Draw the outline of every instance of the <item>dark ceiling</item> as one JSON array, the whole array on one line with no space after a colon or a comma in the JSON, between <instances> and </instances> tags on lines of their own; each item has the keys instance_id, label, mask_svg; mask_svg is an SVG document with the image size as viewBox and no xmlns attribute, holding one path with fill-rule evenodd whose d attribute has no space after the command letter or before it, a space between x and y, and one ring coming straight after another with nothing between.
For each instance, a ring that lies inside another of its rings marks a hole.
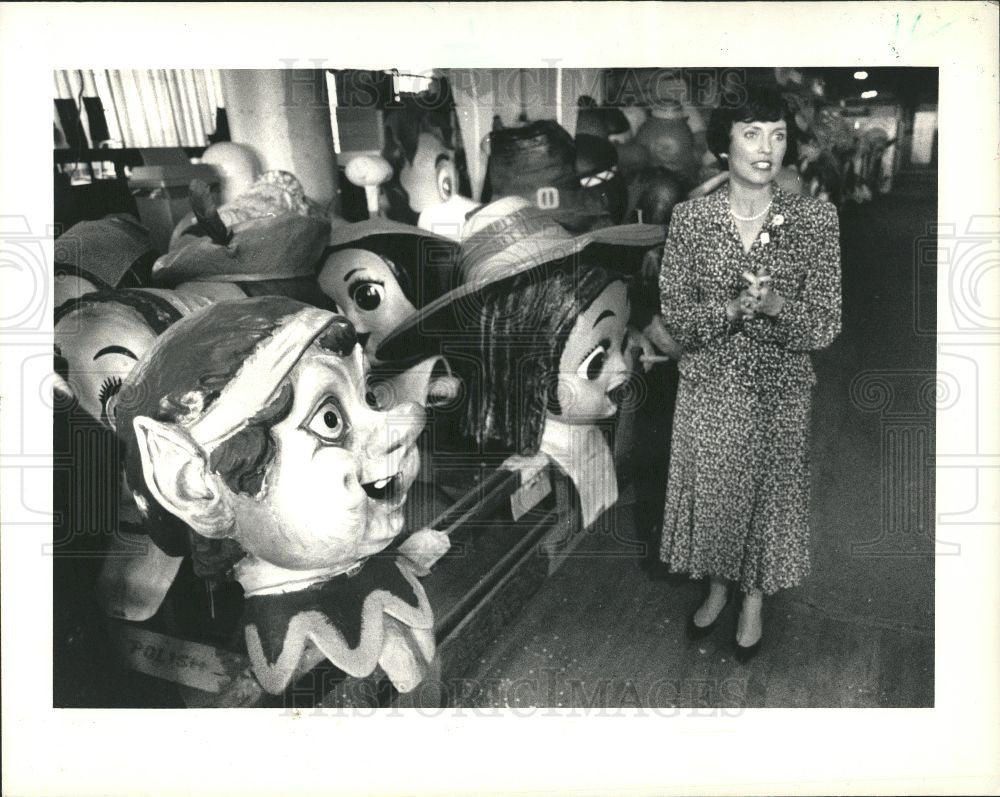
<instances>
[{"instance_id":1,"label":"dark ceiling","mask_svg":"<svg viewBox=\"0 0 1000 797\"><path fill-rule=\"evenodd\" d=\"M824 78L827 99L834 101L842 100L860 100L861 91L877 90L879 100L898 101L911 108L926 103L936 104L938 100L938 69L926 67L873 67L860 66L845 68L821 68L802 70L806 75L820 75ZM869 76L864 80L858 80L853 77L856 71L865 71Z\"/></svg>"}]
</instances>

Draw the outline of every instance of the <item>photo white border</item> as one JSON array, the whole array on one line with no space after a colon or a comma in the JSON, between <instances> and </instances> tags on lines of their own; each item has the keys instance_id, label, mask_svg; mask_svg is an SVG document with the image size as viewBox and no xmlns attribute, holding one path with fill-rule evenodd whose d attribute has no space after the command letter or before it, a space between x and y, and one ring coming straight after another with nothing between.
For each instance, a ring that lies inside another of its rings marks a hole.
<instances>
[{"instance_id":1,"label":"photo white border","mask_svg":"<svg viewBox=\"0 0 1000 797\"><path fill-rule=\"evenodd\" d=\"M22 377L28 362L51 353L51 296L36 332L1 330L0 497L4 520L1 549L4 792L13 795L396 793L755 794L996 793L1000 788L998 718L1000 606L996 600L1000 539L997 534L997 335L984 334L974 355L987 403L981 407L979 455L987 464L981 516L991 522L949 528L948 540L961 534L962 554L937 560L935 709L896 710L748 710L736 716L657 715L568 719L540 709L533 717L476 718L470 709L423 718L396 712L349 718L265 711L88 711L51 709L51 561L40 553L50 528L39 521L50 509L51 411L41 398L44 388ZM0 4L0 98L4 122L0 138L0 216L27 219L31 236L48 235L52 217L51 164L52 70L60 68L283 67L289 58L363 68L424 64L443 67L561 66L940 66L939 220L963 227L974 215L998 215L997 7L996 3L910 3L304 4ZM26 306L25 292L40 290L24 273L0 273L0 319L12 319ZM938 417L938 441L964 434L963 419L944 413ZM947 273L941 272L939 303L949 302Z\"/></svg>"}]
</instances>

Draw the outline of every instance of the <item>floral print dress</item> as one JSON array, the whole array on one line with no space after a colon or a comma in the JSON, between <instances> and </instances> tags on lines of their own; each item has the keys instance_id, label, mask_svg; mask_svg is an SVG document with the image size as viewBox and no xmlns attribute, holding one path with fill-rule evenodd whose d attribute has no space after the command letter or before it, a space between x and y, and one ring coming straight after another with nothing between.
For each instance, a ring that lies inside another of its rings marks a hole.
<instances>
[{"instance_id":1,"label":"floral print dress","mask_svg":"<svg viewBox=\"0 0 1000 797\"><path fill-rule=\"evenodd\" d=\"M711 195L677 205L673 213L660 273L661 310L665 327L683 345L660 558L676 571L735 580L744 591L760 590L767 594L799 584L809 571L809 445L811 394L815 379L809 352L828 346L839 332L841 323L841 285L838 217L831 203L774 189L773 201L759 236L746 253L729 211L729 190L727 185ZM771 274L770 286L787 300L777 317L728 323L725 304L747 286L743 273Z\"/></svg>"}]
</instances>

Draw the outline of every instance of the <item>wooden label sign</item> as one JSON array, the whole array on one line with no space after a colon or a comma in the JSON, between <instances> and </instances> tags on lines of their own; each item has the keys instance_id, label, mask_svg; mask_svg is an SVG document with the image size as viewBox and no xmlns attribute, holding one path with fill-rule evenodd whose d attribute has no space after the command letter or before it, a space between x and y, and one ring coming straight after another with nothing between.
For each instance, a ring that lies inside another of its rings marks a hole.
<instances>
[{"instance_id":1,"label":"wooden label sign","mask_svg":"<svg viewBox=\"0 0 1000 797\"><path fill-rule=\"evenodd\" d=\"M513 519L517 521L542 501L553 490L547 469L542 469L525 481L519 489L511 495L511 507Z\"/></svg>"},{"instance_id":2,"label":"wooden label sign","mask_svg":"<svg viewBox=\"0 0 1000 797\"><path fill-rule=\"evenodd\" d=\"M121 661L129 668L148 675L211 693L220 693L233 679L223 661L224 654L211 646L178 639L137 627L121 625L117 629L116 638Z\"/></svg>"}]
</instances>

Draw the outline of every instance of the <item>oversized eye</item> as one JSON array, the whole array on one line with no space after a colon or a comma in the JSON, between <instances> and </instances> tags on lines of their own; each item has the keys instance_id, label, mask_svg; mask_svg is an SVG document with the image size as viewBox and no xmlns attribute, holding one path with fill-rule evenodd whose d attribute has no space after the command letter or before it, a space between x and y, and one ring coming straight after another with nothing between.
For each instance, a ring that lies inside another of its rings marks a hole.
<instances>
[{"instance_id":1,"label":"oversized eye","mask_svg":"<svg viewBox=\"0 0 1000 797\"><path fill-rule=\"evenodd\" d=\"M327 398L320 405L313 414L306 426L307 430L324 442L333 444L341 442L347 434L348 426L345 415L336 400L332 398Z\"/></svg>"},{"instance_id":2,"label":"oversized eye","mask_svg":"<svg viewBox=\"0 0 1000 797\"><path fill-rule=\"evenodd\" d=\"M352 286L350 293L352 300L358 308L364 311L373 311L379 307L385 295L384 285L378 282L366 281L361 281Z\"/></svg>"},{"instance_id":3,"label":"oversized eye","mask_svg":"<svg viewBox=\"0 0 1000 797\"><path fill-rule=\"evenodd\" d=\"M102 408L106 408L108 401L119 392L123 383L121 376L110 376L103 381L100 387L98 399L102 406Z\"/></svg>"},{"instance_id":4,"label":"oversized eye","mask_svg":"<svg viewBox=\"0 0 1000 797\"><path fill-rule=\"evenodd\" d=\"M607 358L607 351L602 345L595 348L585 359L578 368L577 375L590 381L595 381L601 374Z\"/></svg>"}]
</instances>

